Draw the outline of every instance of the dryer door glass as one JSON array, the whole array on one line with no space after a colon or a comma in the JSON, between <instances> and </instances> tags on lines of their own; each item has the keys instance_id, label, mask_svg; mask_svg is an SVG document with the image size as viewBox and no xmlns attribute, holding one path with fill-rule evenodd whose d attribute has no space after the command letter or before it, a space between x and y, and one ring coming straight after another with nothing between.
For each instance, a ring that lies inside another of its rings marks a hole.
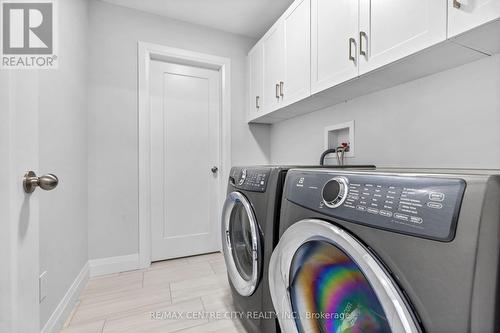
<instances>
[{"instance_id":1,"label":"dryer door glass","mask_svg":"<svg viewBox=\"0 0 500 333\"><path fill-rule=\"evenodd\" d=\"M229 233L230 241L232 246L231 250L235 263L237 269L240 275L246 280L250 280L252 276L253 264L252 241L252 231L250 219L242 203L236 203L232 211L229 227Z\"/></svg>"},{"instance_id":2,"label":"dryer door glass","mask_svg":"<svg viewBox=\"0 0 500 333\"><path fill-rule=\"evenodd\" d=\"M222 235L224 256L226 265L231 283L235 290L242 296L249 296L253 294L258 284L261 273L261 245L259 229L252 207L244 195L238 192L233 192L228 195L223 208L222 221Z\"/></svg>"},{"instance_id":3,"label":"dryer door glass","mask_svg":"<svg viewBox=\"0 0 500 333\"><path fill-rule=\"evenodd\" d=\"M319 240L304 243L297 251L293 257L290 271L290 291L292 310L297 314L296 321L299 332L385 332L391 332L385 313L372 287L358 266L349 256L336 246L326 241ZM314 317L314 320L307 320L308 317Z\"/></svg>"},{"instance_id":4,"label":"dryer door glass","mask_svg":"<svg viewBox=\"0 0 500 333\"><path fill-rule=\"evenodd\" d=\"M373 253L348 232L330 223L319 220L309 219L295 223L285 231L273 253L269 265L269 283L273 304L277 312L282 331L292 333L322 333L333 332L337 333L371 332L375 333L396 332L419 333L421 329L411 307L396 283Z\"/></svg>"}]
</instances>

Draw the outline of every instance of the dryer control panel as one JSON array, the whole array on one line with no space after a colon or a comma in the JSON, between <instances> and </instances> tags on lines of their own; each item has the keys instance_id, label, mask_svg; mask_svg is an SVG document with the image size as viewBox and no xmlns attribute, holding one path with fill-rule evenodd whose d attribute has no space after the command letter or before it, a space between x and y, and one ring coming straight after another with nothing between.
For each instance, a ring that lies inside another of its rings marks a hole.
<instances>
[{"instance_id":1,"label":"dryer control panel","mask_svg":"<svg viewBox=\"0 0 500 333\"><path fill-rule=\"evenodd\" d=\"M231 171L230 178L229 180L231 185L238 189L243 190L255 192L265 192L267 185L270 173L270 169L252 168L232 168Z\"/></svg>"},{"instance_id":2,"label":"dryer control panel","mask_svg":"<svg viewBox=\"0 0 500 333\"><path fill-rule=\"evenodd\" d=\"M415 236L443 241L451 241L454 237L461 204L466 184L464 180L453 178L441 178L426 176L417 176L373 174L352 174L302 171L295 170L288 173L284 195L286 199L301 206L335 218L372 227Z\"/></svg>"}]
</instances>

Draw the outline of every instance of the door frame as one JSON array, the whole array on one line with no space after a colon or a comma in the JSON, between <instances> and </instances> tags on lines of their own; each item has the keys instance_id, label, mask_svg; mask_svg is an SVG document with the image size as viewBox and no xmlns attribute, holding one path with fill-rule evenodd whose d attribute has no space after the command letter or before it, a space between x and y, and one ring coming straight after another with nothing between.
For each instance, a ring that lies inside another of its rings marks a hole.
<instances>
[{"instance_id":1,"label":"door frame","mask_svg":"<svg viewBox=\"0 0 500 333\"><path fill-rule=\"evenodd\" d=\"M138 216L139 226L139 268L148 268L151 264L151 251L152 247L151 226L151 139L150 116L151 112L150 95L150 67L151 61L156 60L217 70L220 74L221 89L220 130L220 153L218 185L219 189L219 194L217 211L219 220L222 214L221 210L226 190L226 183L223 181L229 177L231 162L231 116L230 111L231 99L230 82L231 74L230 70L231 62L229 58L191 51L147 42L139 41L138 46L138 163L139 178L138 191L139 212ZM220 237L219 227L214 232Z\"/></svg>"}]
</instances>

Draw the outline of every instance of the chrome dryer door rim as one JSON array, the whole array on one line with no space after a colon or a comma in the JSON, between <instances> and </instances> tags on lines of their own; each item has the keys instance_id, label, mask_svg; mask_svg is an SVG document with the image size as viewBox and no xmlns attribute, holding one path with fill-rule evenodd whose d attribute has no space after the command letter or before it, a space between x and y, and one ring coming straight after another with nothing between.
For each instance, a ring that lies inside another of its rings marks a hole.
<instances>
[{"instance_id":1,"label":"chrome dryer door rim","mask_svg":"<svg viewBox=\"0 0 500 333\"><path fill-rule=\"evenodd\" d=\"M272 300L283 332L288 333L298 333L296 319L293 315L293 309L290 291L290 271L295 254L303 244L313 241L324 241L342 250L352 258L371 285L385 313L392 332L420 333L421 330L408 304L401 295L399 288L388 273L370 251L361 243L343 229L324 221L313 219L307 219L296 223L286 230L272 254L269 266L269 281Z\"/></svg>"},{"instance_id":2,"label":"chrome dryer door rim","mask_svg":"<svg viewBox=\"0 0 500 333\"><path fill-rule=\"evenodd\" d=\"M244 195L238 192L233 192L228 195L223 207L222 220L222 239L224 256L227 269L232 284L238 293L243 296L251 296L255 291L259 282L261 270L261 248L259 228L257 222L254 212L249 202ZM231 242L230 230L232 221L231 219L233 211L239 203L242 205L250 223L251 238L252 246L252 272L249 279L245 279L240 273L236 265Z\"/></svg>"}]
</instances>

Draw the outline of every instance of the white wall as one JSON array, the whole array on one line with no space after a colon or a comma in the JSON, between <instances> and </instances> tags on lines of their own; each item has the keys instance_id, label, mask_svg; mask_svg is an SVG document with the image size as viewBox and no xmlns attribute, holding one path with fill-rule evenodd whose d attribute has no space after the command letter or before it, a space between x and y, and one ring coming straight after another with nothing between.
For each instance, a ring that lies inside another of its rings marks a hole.
<instances>
[{"instance_id":1,"label":"white wall","mask_svg":"<svg viewBox=\"0 0 500 333\"><path fill-rule=\"evenodd\" d=\"M34 193L40 199L40 272L48 271L48 297L41 303L40 314L41 328L45 324L87 261L88 257L87 198L87 59L88 2L84 0L58 0L59 24L59 68L55 70L39 71L39 132L40 162L37 174L54 173L60 178L60 184L54 191L46 192L39 189Z\"/></svg>"},{"instance_id":2,"label":"white wall","mask_svg":"<svg viewBox=\"0 0 500 333\"><path fill-rule=\"evenodd\" d=\"M137 125L137 41L144 41L231 58L232 82L232 158L234 164L267 163L269 158L269 128L265 126L253 126L250 130L245 121L245 56L254 41L248 38L168 19L97 1L90 1L90 50L89 141L89 255L91 259L126 255L138 252L138 159L137 144L138 140Z\"/></svg>"},{"instance_id":3,"label":"white wall","mask_svg":"<svg viewBox=\"0 0 500 333\"><path fill-rule=\"evenodd\" d=\"M468 168L500 168L500 54L482 60L375 93L357 98L353 100L273 125L271 132L271 157L272 163L317 164L321 153L324 149L324 127L335 124L355 120L355 158L349 159L348 164L361 164L368 163L380 166L403 167Z\"/></svg>"}]
</instances>

